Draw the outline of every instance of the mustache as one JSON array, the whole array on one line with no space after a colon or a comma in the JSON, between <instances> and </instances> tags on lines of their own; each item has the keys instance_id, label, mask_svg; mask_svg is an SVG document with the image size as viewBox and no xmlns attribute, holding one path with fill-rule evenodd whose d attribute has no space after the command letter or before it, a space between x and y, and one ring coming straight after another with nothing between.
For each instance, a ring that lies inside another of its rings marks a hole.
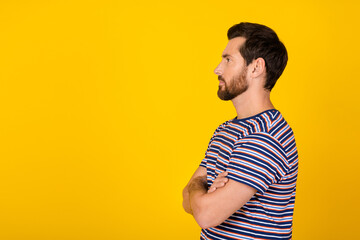
<instances>
[{"instance_id":1,"label":"mustache","mask_svg":"<svg viewBox=\"0 0 360 240\"><path fill-rule=\"evenodd\" d=\"M218 76L218 80L224 81L225 80L221 77L223 76Z\"/></svg>"}]
</instances>

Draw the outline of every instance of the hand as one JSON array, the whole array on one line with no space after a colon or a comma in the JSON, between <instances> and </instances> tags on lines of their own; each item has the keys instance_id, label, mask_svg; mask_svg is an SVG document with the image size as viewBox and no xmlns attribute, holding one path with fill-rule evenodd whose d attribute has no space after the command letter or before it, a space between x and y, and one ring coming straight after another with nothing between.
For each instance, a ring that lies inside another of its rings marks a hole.
<instances>
[{"instance_id":1,"label":"hand","mask_svg":"<svg viewBox=\"0 0 360 240\"><path fill-rule=\"evenodd\" d=\"M207 193L211 193L215 191L216 191L216 189L220 188L225 186L229 179L227 178L226 177L228 173L229 172L225 171L221 173L220 173L214 181L213 183L207 192Z\"/></svg>"}]
</instances>

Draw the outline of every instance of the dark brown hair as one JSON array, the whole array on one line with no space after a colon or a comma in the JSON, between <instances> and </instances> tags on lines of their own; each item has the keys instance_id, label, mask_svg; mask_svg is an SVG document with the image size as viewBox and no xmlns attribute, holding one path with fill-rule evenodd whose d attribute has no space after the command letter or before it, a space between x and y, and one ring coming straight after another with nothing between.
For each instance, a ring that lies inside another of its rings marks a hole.
<instances>
[{"instance_id":1,"label":"dark brown hair","mask_svg":"<svg viewBox=\"0 0 360 240\"><path fill-rule=\"evenodd\" d=\"M258 24L245 22L242 22L233 26L228 30L227 35L229 40L238 37L244 37L246 40L244 44L239 48L240 53L245 60L247 65L248 65L254 60L260 57L265 60L266 72L266 82L264 88L270 90L273 88L278 78L280 77L286 66L288 58L287 51L283 43L279 39L277 35L273 30L266 26Z\"/></svg>"}]
</instances>

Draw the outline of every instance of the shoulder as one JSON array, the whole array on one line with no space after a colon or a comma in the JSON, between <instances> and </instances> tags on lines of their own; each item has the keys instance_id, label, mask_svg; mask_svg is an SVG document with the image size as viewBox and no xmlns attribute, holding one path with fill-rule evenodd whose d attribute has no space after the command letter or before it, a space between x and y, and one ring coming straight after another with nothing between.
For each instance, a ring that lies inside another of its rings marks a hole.
<instances>
[{"instance_id":1,"label":"shoulder","mask_svg":"<svg viewBox=\"0 0 360 240\"><path fill-rule=\"evenodd\" d=\"M263 152L264 153L269 153L277 155L280 158L285 160L286 158L286 154L282 145L276 137L267 132L256 132L238 140L235 145L235 148L239 148L246 149L248 148Z\"/></svg>"},{"instance_id":2,"label":"shoulder","mask_svg":"<svg viewBox=\"0 0 360 240\"><path fill-rule=\"evenodd\" d=\"M212 139L213 138L219 134L220 133L226 131L224 132L229 132L229 131L231 132L233 127L232 124L232 120L228 120L224 122L217 127L213 133Z\"/></svg>"},{"instance_id":3,"label":"shoulder","mask_svg":"<svg viewBox=\"0 0 360 240\"><path fill-rule=\"evenodd\" d=\"M293 138L293 133L292 129L281 113L277 109L273 109L265 112L260 115L257 119L259 127L255 128L246 138L254 138L258 137L263 139L267 142L279 145L279 147L284 148L285 142L291 138Z\"/></svg>"}]
</instances>

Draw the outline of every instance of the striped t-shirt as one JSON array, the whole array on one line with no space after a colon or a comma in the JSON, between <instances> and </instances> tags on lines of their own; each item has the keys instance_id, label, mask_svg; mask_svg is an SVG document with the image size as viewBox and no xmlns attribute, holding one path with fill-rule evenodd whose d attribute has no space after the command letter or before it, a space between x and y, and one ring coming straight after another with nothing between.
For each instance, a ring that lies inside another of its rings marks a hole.
<instances>
[{"instance_id":1,"label":"striped t-shirt","mask_svg":"<svg viewBox=\"0 0 360 240\"><path fill-rule=\"evenodd\" d=\"M202 230L200 239L292 239L292 225L298 167L298 155L294 135L292 130L279 111L272 109L244 119L233 119L219 125L210 141L206 154L200 165L207 168L207 180L209 188L218 174L224 171L228 171L227 178L250 186L256 189L256 193L242 208L238 210L220 225Z\"/></svg>"}]
</instances>

